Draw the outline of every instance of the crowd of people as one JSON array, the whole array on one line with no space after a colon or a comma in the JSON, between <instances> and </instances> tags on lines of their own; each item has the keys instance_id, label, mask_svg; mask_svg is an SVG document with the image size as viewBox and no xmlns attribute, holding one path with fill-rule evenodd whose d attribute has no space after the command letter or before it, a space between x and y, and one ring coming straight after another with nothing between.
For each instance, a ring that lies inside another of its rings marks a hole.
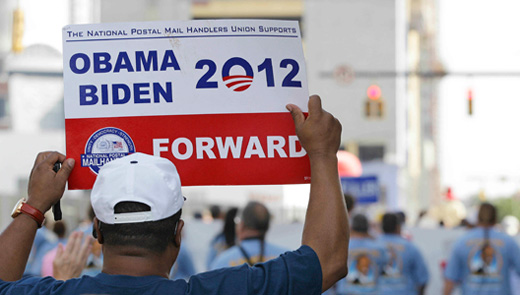
<instances>
[{"instance_id":1,"label":"crowd of people","mask_svg":"<svg viewBox=\"0 0 520 295\"><path fill-rule=\"evenodd\" d=\"M101 168L91 193L92 209L87 219L66 239L66 224L58 221L48 228L44 223L43 213L49 210L62 197L67 179L76 162L57 152L46 152L38 154L30 177L27 200L21 200L13 212L13 220L0 235L0 262L0 294L325 294L329 295L366 294L400 295L425 294L430 277L424 256L411 239L402 232L405 220L403 212L386 212L381 218L378 229L374 230L366 214L354 213L355 199L342 192L338 174L336 153L340 142L341 125L333 116L322 109L320 97L314 96L309 99L309 113L306 117L297 106L288 105L301 143L309 155L312 175L309 200L300 246L297 250L277 246L266 239L271 223L271 214L264 204L254 201L248 203L243 209L231 208L224 215L216 207L211 209L213 218L224 218L222 230L211 241L206 262L207 272L196 273L189 247L181 247L184 221L181 217L184 202L179 175L175 167L169 160L140 153L136 153L107 163ZM498 216L495 206L483 202L478 213L478 223L456 242L449 256L444 274L444 295L450 295L458 285L463 294L511 294L510 271L520 274L520 248L511 237L494 229ZM63 164L56 173L52 168L57 161Z\"/></svg>"}]
</instances>

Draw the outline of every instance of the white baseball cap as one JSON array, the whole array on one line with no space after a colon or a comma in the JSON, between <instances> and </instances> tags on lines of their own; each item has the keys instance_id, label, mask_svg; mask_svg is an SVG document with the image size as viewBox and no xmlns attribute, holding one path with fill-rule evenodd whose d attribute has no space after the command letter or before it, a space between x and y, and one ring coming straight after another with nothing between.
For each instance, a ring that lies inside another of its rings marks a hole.
<instances>
[{"instance_id":1,"label":"white baseball cap","mask_svg":"<svg viewBox=\"0 0 520 295\"><path fill-rule=\"evenodd\" d=\"M181 190L181 182L175 165L167 159L140 153L136 153L114 160L104 165L100 170L91 193L91 203L96 216L102 222L108 224L136 223L161 220L172 216L182 208L184 200ZM114 207L121 202L139 202L149 206L151 211L125 213L114 213Z\"/></svg>"}]
</instances>

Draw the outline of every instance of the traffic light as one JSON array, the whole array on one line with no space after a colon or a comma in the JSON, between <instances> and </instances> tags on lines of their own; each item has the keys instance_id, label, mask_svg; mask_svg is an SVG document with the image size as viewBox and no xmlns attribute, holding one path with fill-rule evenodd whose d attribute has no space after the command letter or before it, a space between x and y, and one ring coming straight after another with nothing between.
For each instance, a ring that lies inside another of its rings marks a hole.
<instances>
[{"instance_id":1,"label":"traffic light","mask_svg":"<svg viewBox=\"0 0 520 295\"><path fill-rule=\"evenodd\" d=\"M469 89L468 92L468 98L467 96L468 102L468 115L471 116L473 115L473 96L472 89Z\"/></svg>"},{"instance_id":2,"label":"traffic light","mask_svg":"<svg viewBox=\"0 0 520 295\"><path fill-rule=\"evenodd\" d=\"M384 103L381 97L381 88L377 85L370 85L367 90L367 98L365 102L365 116L368 118L372 118L381 119L384 114Z\"/></svg>"}]
</instances>

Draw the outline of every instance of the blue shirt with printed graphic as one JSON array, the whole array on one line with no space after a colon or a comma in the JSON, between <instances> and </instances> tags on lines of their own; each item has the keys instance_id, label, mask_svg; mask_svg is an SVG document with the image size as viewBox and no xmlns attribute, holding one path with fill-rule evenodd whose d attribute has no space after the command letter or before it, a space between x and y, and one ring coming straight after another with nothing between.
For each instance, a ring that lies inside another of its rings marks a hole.
<instances>
[{"instance_id":1,"label":"blue shirt with printed graphic","mask_svg":"<svg viewBox=\"0 0 520 295\"><path fill-rule=\"evenodd\" d=\"M94 277L86 276L65 281L59 281L49 277L42 278L32 277L13 282L0 281L0 295L20 294L35 295L103 294L122 295L181 294L189 295L202 294L206 295L217 294L292 294L296 295L305 294L320 294L322 286L322 276L320 262L315 252L309 246L302 246L297 250L286 253L275 259L251 267L244 265L238 267L221 269L195 275L190 278L189 282L182 280L173 281L159 276L152 276L136 277L101 273Z\"/></svg>"},{"instance_id":2,"label":"blue shirt with printed graphic","mask_svg":"<svg viewBox=\"0 0 520 295\"><path fill-rule=\"evenodd\" d=\"M379 278L382 270L387 260L385 248L383 244L376 240L371 238L362 238L352 237L349 244L349 251L348 266L349 272L346 278L343 279L336 284L336 293L341 295L346 294L350 295L361 294L365 295L368 294L374 295L379 294Z\"/></svg>"},{"instance_id":3,"label":"blue shirt with printed graphic","mask_svg":"<svg viewBox=\"0 0 520 295\"><path fill-rule=\"evenodd\" d=\"M213 262L210 267L211 270L226 267L238 266L247 263L247 259L240 249L241 246L253 264L259 262L261 249L261 239L246 239L241 241L240 245L235 245L218 255ZM265 242L264 243L264 249L263 262L277 257L289 249L284 248Z\"/></svg>"},{"instance_id":4,"label":"blue shirt with printed graphic","mask_svg":"<svg viewBox=\"0 0 520 295\"><path fill-rule=\"evenodd\" d=\"M429 276L428 270L423 258L418 248L409 241L397 234L383 234L378 239L386 246L388 261L384 267L380 279L381 295L413 295L418 294L418 287L424 285L428 282Z\"/></svg>"},{"instance_id":5,"label":"blue shirt with printed graphic","mask_svg":"<svg viewBox=\"0 0 520 295\"><path fill-rule=\"evenodd\" d=\"M510 283L510 270L513 269L520 275L520 249L514 240L505 234L492 229L485 229L480 227L471 230L458 240L455 244L446 268L445 277L450 280L461 284L462 292L465 295L507 295L511 294Z\"/></svg>"}]
</instances>

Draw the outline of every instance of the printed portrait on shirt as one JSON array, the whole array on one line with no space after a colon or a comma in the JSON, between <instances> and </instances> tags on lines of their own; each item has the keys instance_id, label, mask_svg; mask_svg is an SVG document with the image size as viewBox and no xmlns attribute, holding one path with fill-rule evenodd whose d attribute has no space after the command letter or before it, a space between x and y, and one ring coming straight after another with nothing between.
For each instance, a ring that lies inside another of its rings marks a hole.
<instances>
[{"instance_id":1,"label":"printed portrait on shirt","mask_svg":"<svg viewBox=\"0 0 520 295\"><path fill-rule=\"evenodd\" d=\"M394 246L390 244L387 247L388 262L387 263L384 267L382 273L382 275L386 277L390 277L394 278L401 277L402 271L402 259L400 251Z\"/></svg>"},{"instance_id":2,"label":"printed portrait on shirt","mask_svg":"<svg viewBox=\"0 0 520 295\"><path fill-rule=\"evenodd\" d=\"M352 260L349 266L349 273L347 277L347 283L354 285L361 285L366 286L371 285L375 285L376 281L376 267L375 263L372 259L369 254L359 254Z\"/></svg>"},{"instance_id":3,"label":"printed portrait on shirt","mask_svg":"<svg viewBox=\"0 0 520 295\"><path fill-rule=\"evenodd\" d=\"M502 264L502 258L499 251L496 250L491 243L484 243L474 247L470 253L468 260L470 270L473 275L499 275Z\"/></svg>"}]
</instances>

